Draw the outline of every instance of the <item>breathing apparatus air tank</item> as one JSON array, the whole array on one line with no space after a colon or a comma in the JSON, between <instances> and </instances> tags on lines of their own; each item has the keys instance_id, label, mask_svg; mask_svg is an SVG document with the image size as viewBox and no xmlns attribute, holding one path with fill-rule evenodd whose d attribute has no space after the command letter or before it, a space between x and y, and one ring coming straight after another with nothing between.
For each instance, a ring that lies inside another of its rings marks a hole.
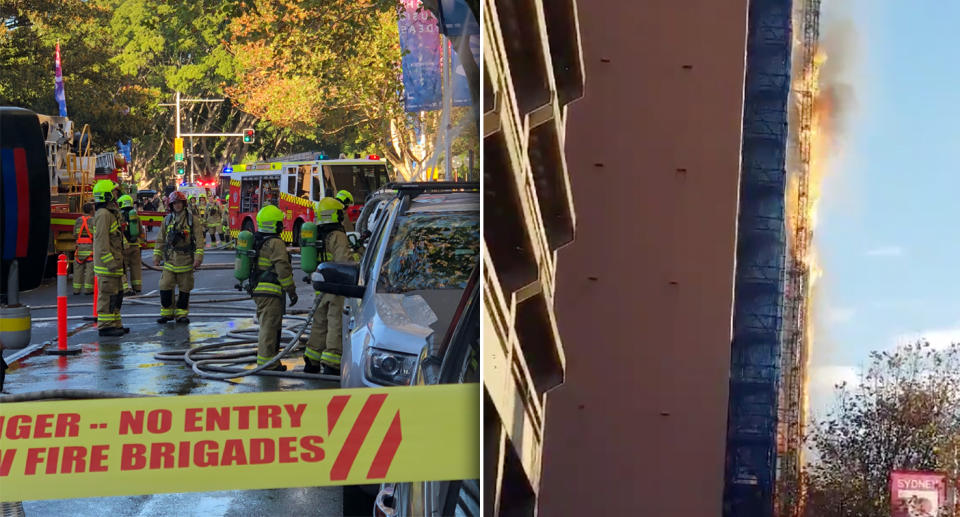
<instances>
[{"instance_id":1,"label":"breathing apparatus air tank","mask_svg":"<svg viewBox=\"0 0 960 517\"><path fill-rule=\"evenodd\" d=\"M139 219L130 217L128 225L129 233L134 239L138 238L140 234ZM130 215L135 215L136 211L132 209Z\"/></svg>"},{"instance_id":2,"label":"breathing apparatus air tank","mask_svg":"<svg viewBox=\"0 0 960 517\"><path fill-rule=\"evenodd\" d=\"M300 231L301 253L301 269L307 273L313 273L318 266L316 240L317 234L317 224L310 222L306 222L301 227Z\"/></svg>"},{"instance_id":3,"label":"breathing apparatus air tank","mask_svg":"<svg viewBox=\"0 0 960 517\"><path fill-rule=\"evenodd\" d=\"M251 270L252 259L255 254L253 247L254 243L254 236L250 231L244 230L239 233L236 240L236 255L234 277L241 282L249 279Z\"/></svg>"}]
</instances>

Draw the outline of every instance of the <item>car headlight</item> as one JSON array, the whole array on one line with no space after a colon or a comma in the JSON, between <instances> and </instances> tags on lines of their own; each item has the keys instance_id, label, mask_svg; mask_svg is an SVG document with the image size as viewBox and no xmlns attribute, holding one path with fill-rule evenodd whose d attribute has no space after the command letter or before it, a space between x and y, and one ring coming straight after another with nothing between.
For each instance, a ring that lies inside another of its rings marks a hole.
<instances>
[{"instance_id":1,"label":"car headlight","mask_svg":"<svg viewBox=\"0 0 960 517\"><path fill-rule=\"evenodd\" d=\"M365 359L365 371L367 379L384 385L409 385L415 370L417 357L413 355L396 352L371 347L366 350Z\"/></svg>"}]
</instances>

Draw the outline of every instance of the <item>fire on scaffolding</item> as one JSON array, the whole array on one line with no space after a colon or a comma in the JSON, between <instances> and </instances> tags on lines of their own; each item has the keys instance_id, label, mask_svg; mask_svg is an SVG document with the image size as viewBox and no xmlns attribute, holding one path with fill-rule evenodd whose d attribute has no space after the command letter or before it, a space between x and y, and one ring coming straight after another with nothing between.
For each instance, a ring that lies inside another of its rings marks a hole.
<instances>
[{"instance_id":1,"label":"fire on scaffolding","mask_svg":"<svg viewBox=\"0 0 960 517\"><path fill-rule=\"evenodd\" d=\"M750 5L743 123L742 162L735 298L724 498L725 517L794 517L802 514L802 455L806 397L807 365L810 340L810 288L816 272L811 246L816 198L818 166L818 123L816 113L818 70L822 58L818 53L820 0L751 0Z\"/></svg>"}]
</instances>

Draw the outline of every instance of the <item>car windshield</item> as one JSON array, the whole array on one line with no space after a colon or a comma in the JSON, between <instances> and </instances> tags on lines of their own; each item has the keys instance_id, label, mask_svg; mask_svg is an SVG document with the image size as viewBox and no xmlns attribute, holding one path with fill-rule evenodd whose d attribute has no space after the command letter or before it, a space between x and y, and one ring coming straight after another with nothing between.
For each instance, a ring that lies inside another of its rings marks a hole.
<instances>
[{"instance_id":1,"label":"car windshield","mask_svg":"<svg viewBox=\"0 0 960 517\"><path fill-rule=\"evenodd\" d=\"M401 216L395 226L387 248L377 288L378 292L397 293L420 290L465 288L478 257L479 249L479 214L475 212L454 212L450 213L418 213Z\"/></svg>"}]
</instances>

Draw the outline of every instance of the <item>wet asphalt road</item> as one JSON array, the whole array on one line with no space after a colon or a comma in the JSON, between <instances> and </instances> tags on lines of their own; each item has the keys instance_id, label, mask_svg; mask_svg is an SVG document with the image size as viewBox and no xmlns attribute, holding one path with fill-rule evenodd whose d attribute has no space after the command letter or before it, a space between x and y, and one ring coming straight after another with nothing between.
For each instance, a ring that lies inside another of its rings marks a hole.
<instances>
[{"instance_id":1,"label":"wet asphalt road","mask_svg":"<svg viewBox=\"0 0 960 517\"><path fill-rule=\"evenodd\" d=\"M157 352L180 349L218 342L230 330L252 327L254 303L248 299L203 304L203 300L221 300L245 297L245 293L227 294L203 294L233 290L233 269L198 271L191 301L191 325L159 324L154 320L159 316L159 298L148 294L156 289L160 274L144 268L144 298L125 300L122 311L123 322L132 332L120 338L100 338L92 322L78 319L68 321L69 344L82 347L81 354L68 357L34 354L13 364L7 374L4 391L11 394L51 389L73 388L167 396L329 388L338 386L320 381L253 376L248 376L228 382L202 379L183 363L166 363L153 358ZM341 491L336 487L211 492L23 502L26 516L75 516L148 517L172 515L179 516L297 516L304 515L341 516ZM49 347L56 347L56 321L36 321L57 316L55 308L40 308L56 305L56 283L55 279L37 289L22 294L20 302L32 306L33 325L31 343L53 342ZM92 296L68 296L68 316L92 316ZM300 301L292 310L306 311L313 300L312 288L300 280L303 276L295 262L295 275ZM204 263L233 264L233 252L207 250ZM302 369L302 360L298 352L283 361L289 369ZM143 257L152 264L152 250L144 250ZM8 357L17 351L5 350L3 356ZM203 318L203 313L220 315ZM138 314L150 317L131 317Z\"/></svg>"}]
</instances>

